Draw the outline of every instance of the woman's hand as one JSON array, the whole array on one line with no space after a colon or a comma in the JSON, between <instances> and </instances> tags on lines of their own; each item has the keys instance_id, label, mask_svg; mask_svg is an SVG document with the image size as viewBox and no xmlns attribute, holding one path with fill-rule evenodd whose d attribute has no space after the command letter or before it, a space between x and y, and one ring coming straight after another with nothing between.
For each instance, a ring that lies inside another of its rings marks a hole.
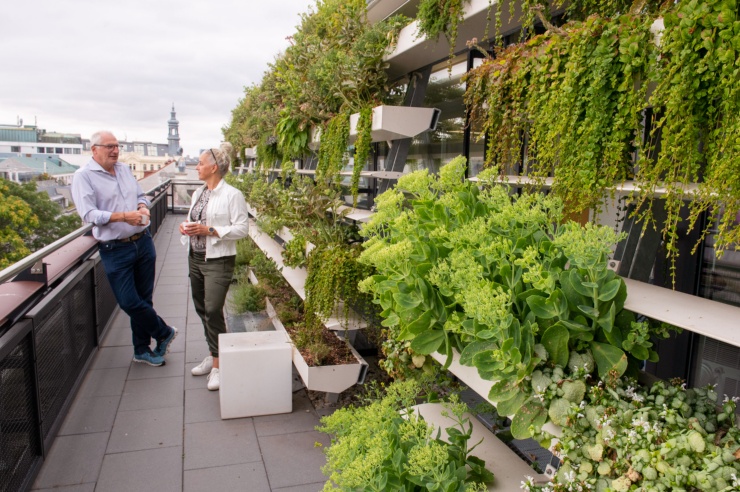
<instances>
[{"instance_id":1,"label":"woman's hand","mask_svg":"<svg viewBox=\"0 0 740 492\"><path fill-rule=\"evenodd\" d=\"M195 222L182 222L180 225L180 230L181 234L189 236L203 236L208 235L208 226Z\"/></svg>"}]
</instances>

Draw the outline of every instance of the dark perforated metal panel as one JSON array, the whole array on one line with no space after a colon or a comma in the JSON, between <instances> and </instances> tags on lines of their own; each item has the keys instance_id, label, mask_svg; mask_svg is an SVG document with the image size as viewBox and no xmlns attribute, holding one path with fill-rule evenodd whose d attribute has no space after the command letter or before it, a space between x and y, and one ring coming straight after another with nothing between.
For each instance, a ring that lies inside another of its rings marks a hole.
<instances>
[{"instance_id":1,"label":"dark perforated metal panel","mask_svg":"<svg viewBox=\"0 0 740 492\"><path fill-rule=\"evenodd\" d=\"M36 462L41 460L39 429L36 422L37 413L34 392L34 381L32 369L33 358L31 342L32 333L29 331L5 357L0 360L0 492L8 492L21 490Z\"/></svg>"},{"instance_id":2,"label":"dark perforated metal panel","mask_svg":"<svg viewBox=\"0 0 740 492\"><path fill-rule=\"evenodd\" d=\"M65 293L61 296L53 306L34 320L34 334L36 347L37 367L43 438L47 438L56 421L60 416L60 412L76 380L95 344L94 335L94 306L90 301L93 297L93 273L91 269Z\"/></svg>"},{"instance_id":3,"label":"dark perforated metal panel","mask_svg":"<svg viewBox=\"0 0 740 492\"><path fill-rule=\"evenodd\" d=\"M102 262L96 262L94 269L94 274L96 289L96 295L95 299L96 303L98 338L102 337L102 333L113 315L117 305L116 300L105 273Z\"/></svg>"}]
</instances>

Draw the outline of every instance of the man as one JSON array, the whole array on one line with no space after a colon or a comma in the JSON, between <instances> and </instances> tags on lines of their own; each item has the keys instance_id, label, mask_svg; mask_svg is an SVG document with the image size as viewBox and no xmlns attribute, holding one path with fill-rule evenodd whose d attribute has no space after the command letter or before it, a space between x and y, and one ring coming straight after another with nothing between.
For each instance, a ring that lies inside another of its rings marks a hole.
<instances>
[{"instance_id":1,"label":"man","mask_svg":"<svg viewBox=\"0 0 740 492\"><path fill-rule=\"evenodd\" d=\"M98 246L104 269L119 306L129 315L134 349L133 361L161 367L165 362L164 357L177 333L177 329L169 326L159 317L153 307L152 297L154 285L156 254L153 241L147 228L150 216L149 202L128 166L118 162L119 146L117 139L110 131L99 131L91 136L92 159L84 166L75 172L72 185L72 196L78 212L83 221L94 225L92 234L99 242ZM152 338L158 342L153 351L150 346Z\"/></svg>"}]
</instances>

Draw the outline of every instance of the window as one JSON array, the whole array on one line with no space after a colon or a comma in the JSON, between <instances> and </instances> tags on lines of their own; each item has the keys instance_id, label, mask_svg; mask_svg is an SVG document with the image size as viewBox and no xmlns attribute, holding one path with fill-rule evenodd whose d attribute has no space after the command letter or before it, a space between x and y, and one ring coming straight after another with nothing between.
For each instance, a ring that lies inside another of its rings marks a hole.
<instances>
[{"instance_id":1,"label":"window","mask_svg":"<svg viewBox=\"0 0 740 492\"><path fill-rule=\"evenodd\" d=\"M63 154L63 148L55 148L55 153L58 154Z\"/></svg>"},{"instance_id":2,"label":"window","mask_svg":"<svg viewBox=\"0 0 740 492\"><path fill-rule=\"evenodd\" d=\"M144 144L134 144L134 152L143 155L145 152L145 148Z\"/></svg>"},{"instance_id":3,"label":"window","mask_svg":"<svg viewBox=\"0 0 740 492\"><path fill-rule=\"evenodd\" d=\"M20 146L11 146L11 152L21 153L21 149Z\"/></svg>"},{"instance_id":4,"label":"window","mask_svg":"<svg viewBox=\"0 0 740 492\"><path fill-rule=\"evenodd\" d=\"M81 149L77 148L75 148L73 154L75 154L80 155L81 153Z\"/></svg>"},{"instance_id":5,"label":"window","mask_svg":"<svg viewBox=\"0 0 740 492\"><path fill-rule=\"evenodd\" d=\"M69 148L64 148L64 154L72 154L73 149Z\"/></svg>"},{"instance_id":6,"label":"window","mask_svg":"<svg viewBox=\"0 0 740 492\"><path fill-rule=\"evenodd\" d=\"M46 148L46 153L53 154L54 152L54 148Z\"/></svg>"},{"instance_id":7,"label":"window","mask_svg":"<svg viewBox=\"0 0 740 492\"><path fill-rule=\"evenodd\" d=\"M429 108L437 108L442 111L435 131L422 133L414 138L410 148L404 171L409 172L425 168L434 173L438 172L440 167L459 155L464 155L465 109L463 98L465 87L462 78L466 69L467 61L461 56L453 65L450 73L447 60L434 68L429 81L423 106Z\"/></svg>"},{"instance_id":8,"label":"window","mask_svg":"<svg viewBox=\"0 0 740 492\"><path fill-rule=\"evenodd\" d=\"M37 149L37 153L42 153L42 155L45 151L46 150L42 147L38 147Z\"/></svg>"}]
</instances>

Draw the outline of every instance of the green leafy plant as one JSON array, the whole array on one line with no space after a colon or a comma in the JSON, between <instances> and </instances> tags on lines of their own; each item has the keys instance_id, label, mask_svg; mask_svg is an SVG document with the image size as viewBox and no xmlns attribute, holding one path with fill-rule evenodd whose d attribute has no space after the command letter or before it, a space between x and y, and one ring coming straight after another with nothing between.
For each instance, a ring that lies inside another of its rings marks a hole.
<instances>
[{"instance_id":1,"label":"green leafy plant","mask_svg":"<svg viewBox=\"0 0 740 492\"><path fill-rule=\"evenodd\" d=\"M531 491L611 490L616 491L640 490L663 491L682 490L728 492L740 488L740 430L736 422L736 401L727 398L717 409L717 395L712 388L687 389L677 381L667 384L661 381L649 388L641 386L634 380L620 379L609 385L598 384L591 387L582 403L568 402L561 411L567 423L552 449L562 462L553 482L544 487L533 484L531 479L525 480L523 489ZM537 436L543 441L550 441L552 435Z\"/></svg>"},{"instance_id":2,"label":"green leafy plant","mask_svg":"<svg viewBox=\"0 0 740 492\"><path fill-rule=\"evenodd\" d=\"M667 217L662 227L669 256L674 261L678 253L677 242L681 211L687 198L693 198L689 203L691 225L701 224L700 218L708 213L708 225L702 232L700 242L714 224L717 230L716 250L720 256L725 249L736 249L740 236L740 225L735 217L740 207L740 179L737 171L740 160L740 93L737 62L740 45L738 38L740 18L736 1L707 1L683 0L665 14L658 66L658 84L650 99L651 103L660 113L651 136L654 142L660 138L660 151L654 160L651 155L643 156L637 178L643 183L645 193L640 197L643 203L650 203L652 191L660 187L667 189L664 200ZM699 183L695 195L691 197L689 188L692 183ZM640 216L649 219L649 209L646 204Z\"/></svg>"},{"instance_id":3,"label":"green leafy plant","mask_svg":"<svg viewBox=\"0 0 740 492\"><path fill-rule=\"evenodd\" d=\"M263 288L251 284L246 281L237 285L233 290L230 300L230 304L234 312L238 313L263 311L265 308L265 300L266 292Z\"/></svg>"},{"instance_id":4,"label":"green leafy plant","mask_svg":"<svg viewBox=\"0 0 740 492\"><path fill-rule=\"evenodd\" d=\"M323 470L330 478L323 490L344 490L383 491L392 490L423 491L469 492L486 490L485 483L493 480L493 475L485 469L485 463L471 454L474 447L469 447L472 426L463 414L467 407L455 399L449 404L450 416L455 423L446 429L444 440L440 429L435 437L432 428L410 409L420 388L413 380L391 383L382 398L363 407L339 409L329 416L322 418L322 425L318 430L332 435L332 445L326 450L327 462Z\"/></svg>"},{"instance_id":5,"label":"green leafy plant","mask_svg":"<svg viewBox=\"0 0 740 492\"><path fill-rule=\"evenodd\" d=\"M355 146L354 163L353 172L351 182L351 193L353 197L353 207L357 205L358 190L361 173L365 166L369 157L372 143L372 138L371 134L372 128L372 107L368 106L360 110L357 126L357 137L354 146Z\"/></svg>"},{"instance_id":6,"label":"green leafy plant","mask_svg":"<svg viewBox=\"0 0 740 492\"><path fill-rule=\"evenodd\" d=\"M465 160L460 156L442 168L438 177L421 170L400 178L396 187L376 199L377 212L361 232L369 238L360 260L376 267L377 274L364 280L359 287L373 295L392 339L407 344L413 354L424 356L438 351L448 355L448 364L454 348L460 353L460 364L476 367L482 378L494 382L488 398L497 403L501 415L513 415L512 433L518 438L527 437L549 420L548 407L560 394L544 400L532 376L538 370L560 371L560 380L585 388L583 379L594 376L610 381L630 371L635 372L641 359L658 360L649 336L665 335L664 331L636 321L633 314L624 310L626 290L623 280L606 267L608 254L618 237L610 228L562 222L562 204L556 197L531 194L511 197L503 186L479 187L464 180ZM478 177L487 184L493 174L485 172ZM575 400L580 392L572 390L567 397Z\"/></svg>"},{"instance_id":7,"label":"green leafy plant","mask_svg":"<svg viewBox=\"0 0 740 492\"><path fill-rule=\"evenodd\" d=\"M530 24L526 17L538 16L548 30L522 43L498 50L495 56L467 74L466 103L473 120L489 141L485 162L503 174L518 174L520 169L541 185L545 177L554 177L553 192L562 198L569 210L599 209L622 180L633 179L640 185L634 197L637 218L661 230L673 269L678 252L677 243L684 210L689 199L688 227L702 227L705 214L709 224L701 231L700 240L713 228L717 229L717 252L736 247L740 234L736 213L740 206L736 180L739 157L740 113L737 79L737 4L732 0L661 2L593 2L589 0L569 3L567 10L569 22L558 28L545 20L551 3L535 1L523 4L524 26ZM668 217L661 224L655 224L652 202L659 193ZM649 138L643 140L645 111L650 106L656 115ZM656 43L654 20L662 14L665 27Z\"/></svg>"}]
</instances>

